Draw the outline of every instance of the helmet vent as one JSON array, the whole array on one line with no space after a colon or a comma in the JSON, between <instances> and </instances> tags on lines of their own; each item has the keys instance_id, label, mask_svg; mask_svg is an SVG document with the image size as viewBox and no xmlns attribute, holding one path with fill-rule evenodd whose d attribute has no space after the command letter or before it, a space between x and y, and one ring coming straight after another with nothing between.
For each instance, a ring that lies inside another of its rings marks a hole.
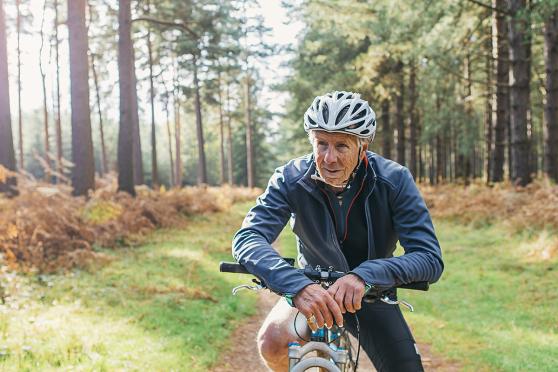
<instances>
[{"instance_id":1,"label":"helmet vent","mask_svg":"<svg viewBox=\"0 0 558 372\"><path fill-rule=\"evenodd\" d=\"M347 105L341 110L337 116L335 123L337 126L340 122L344 117L349 109L349 106Z\"/></svg>"},{"instance_id":2,"label":"helmet vent","mask_svg":"<svg viewBox=\"0 0 558 372\"><path fill-rule=\"evenodd\" d=\"M327 123L329 119L329 108L327 104L327 103L324 102L322 112L323 118L325 120L323 121Z\"/></svg>"}]
</instances>

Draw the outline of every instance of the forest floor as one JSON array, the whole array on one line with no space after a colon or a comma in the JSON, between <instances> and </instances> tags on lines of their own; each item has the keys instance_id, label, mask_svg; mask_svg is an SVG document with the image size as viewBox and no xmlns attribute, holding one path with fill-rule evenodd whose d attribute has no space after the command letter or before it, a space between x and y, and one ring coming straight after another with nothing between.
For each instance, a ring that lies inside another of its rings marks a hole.
<instances>
[{"instance_id":1,"label":"forest floor","mask_svg":"<svg viewBox=\"0 0 558 372\"><path fill-rule=\"evenodd\" d=\"M253 365L258 362L254 341L259 324L276 299L272 295L262 296L246 293L232 297L229 292L233 286L247 282L248 277L219 273L216 266L220 260L230 260L230 239L249 207L248 203L235 204L230 211L192 217L183 230L159 230L151 235L147 243L138 247L100 250L111 259L96 267L53 275L19 274L3 268L0 275L0 371L86 370L223 371L246 370L247 364L253 372L264 370ZM436 228L443 250L446 267L442 279L426 293L405 292L400 295L415 306L415 313L404 312L414 333L428 370L512 371L529 370L544 371L557 370L558 328L554 312L558 305L558 269L555 257L545 260L529 254L549 242L549 232L512 234L500 226L472 225L468 226L436 220ZM286 255L293 255L294 235L287 229L278 240L278 248Z\"/></svg>"}]
</instances>

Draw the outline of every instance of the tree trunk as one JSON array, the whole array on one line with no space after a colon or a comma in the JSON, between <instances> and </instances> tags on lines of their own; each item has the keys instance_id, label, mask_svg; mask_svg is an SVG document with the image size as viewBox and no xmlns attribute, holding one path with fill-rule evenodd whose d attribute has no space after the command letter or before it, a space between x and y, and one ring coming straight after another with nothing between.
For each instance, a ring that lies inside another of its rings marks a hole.
<instances>
[{"instance_id":1,"label":"tree trunk","mask_svg":"<svg viewBox=\"0 0 558 372\"><path fill-rule=\"evenodd\" d=\"M225 160L224 137L224 119L223 110L221 76L221 72L222 71L218 70L218 85L217 90L218 88L219 122L219 129L220 151L220 183L222 186L225 182Z\"/></svg>"},{"instance_id":2,"label":"tree trunk","mask_svg":"<svg viewBox=\"0 0 558 372\"><path fill-rule=\"evenodd\" d=\"M20 46L21 28L20 0L16 0L16 13L17 11L16 20L17 46L17 78L18 100L18 121L19 141L18 145L19 149L19 167L20 171L24 171L23 136L22 112L21 101L21 50Z\"/></svg>"},{"instance_id":3,"label":"tree trunk","mask_svg":"<svg viewBox=\"0 0 558 372\"><path fill-rule=\"evenodd\" d=\"M73 0L68 2L68 24L70 65L71 99L72 143L72 159L74 166L72 170L73 195L87 195L88 191L94 189L94 163L90 115L88 73L88 41L85 20L85 0Z\"/></svg>"},{"instance_id":4,"label":"tree trunk","mask_svg":"<svg viewBox=\"0 0 558 372\"><path fill-rule=\"evenodd\" d=\"M16 163L11 124L11 116L9 96L9 83L6 28L4 6L3 0L0 0L0 165L12 171L16 171ZM0 193L4 193L8 195L14 195L18 193L15 188L16 184L16 180L13 176L5 180L0 180Z\"/></svg>"},{"instance_id":5,"label":"tree trunk","mask_svg":"<svg viewBox=\"0 0 558 372\"><path fill-rule=\"evenodd\" d=\"M383 131L382 129L383 134L382 139L383 139L382 146L382 151L385 158L391 159L391 151L393 139L393 131L390 124L390 102L388 98L385 98L382 102L382 116L381 116L383 123L382 122Z\"/></svg>"},{"instance_id":6,"label":"tree trunk","mask_svg":"<svg viewBox=\"0 0 558 372\"><path fill-rule=\"evenodd\" d=\"M494 151L493 148L493 133L492 102L492 75L493 67L491 54L493 49L492 44L492 37L486 39L487 40L485 44L486 52L485 63L486 85L485 109L484 118L485 151L486 156L485 159L485 164L483 164L486 174L486 182L488 185L491 181L492 155ZM488 31L489 36L492 31L490 27Z\"/></svg>"},{"instance_id":7,"label":"tree trunk","mask_svg":"<svg viewBox=\"0 0 558 372\"><path fill-rule=\"evenodd\" d=\"M96 97L97 105L97 111L99 122L99 131L101 147L101 176L109 171L108 167L108 163L106 153L106 148L104 136L104 129L102 111L101 104L99 87L98 82L98 77L96 71L95 58L93 53L90 53L91 59L91 64L94 81Z\"/></svg>"},{"instance_id":8,"label":"tree trunk","mask_svg":"<svg viewBox=\"0 0 558 372\"><path fill-rule=\"evenodd\" d=\"M530 25L528 18L526 4L526 0L507 0L510 12L512 15L508 23L509 31L508 35L510 46L509 50L511 67L510 78L511 136L511 151L513 171L512 172L512 181L522 186L524 186L531 182L531 176L529 164L530 153L527 129L527 114L530 101L529 84L530 86L529 76L530 62L528 58L531 45L530 40L528 36Z\"/></svg>"},{"instance_id":9,"label":"tree trunk","mask_svg":"<svg viewBox=\"0 0 558 372\"><path fill-rule=\"evenodd\" d=\"M137 82L135 71L135 59L134 55L133 44L130 36L130 45L132 58L131 61L131 69L130 73L132 76L132 99L131 103L132 109L133 134L132 132L133 140L134 172L134 181L135 185L144 185L144 177L143 164L141 140L138 111Z\"/></svg>"},{"instance_id":10,"label":"tree trunk","mask_svg":"<svg viewBox=\"0 0 558 372\"><path fill-rule=\"evenodd\" d=\"M47 165L44 176L46 181L50 182L51 178L50 159L50 147L49 134L48 111L47 95L46 82L46 75L43 68L42 57L44 45L44 30L43 32L47 2L45 1L43 5L43 9L41 22L40 33L41 43L39 51L39 66L41 78L42 85L43 101L43 121L44 141L45 161Z\"/></svg>"},{"instance_id":11,"label":"tree trunk","mask_svg":"<svg viewBox=\"0 0 558 372\"><path fill-rule=\"evenodd\" d=\"M148 26L147 40L149 69L150 91L151 119L151 145L152 149L151 153L152 173L152 188L157 189L159 185L158 169L157 154L156 133L155 120L155 106L154 101L155 95L153 77L153 58L152 54L151 31ZM149 2L147 2L148 13L149 15Z\"/></svg>"},{"instance_id":12,"label":"tree trunk","mask_svg":"<svg viewBox=\"0 0 558 372\"><path fill-rule=\"evenodd\" d=\"M119 26L118 55L119 77L120 99L120 125L118 141L118 190L126 192L135 197L134 178L134 157L133 146L134 120L132 112L134 108L132 102L134 96L132 92L135 88L135 80L132 76L134 65L132 49L131 32L131 0L119 0Z\"/></svg>"},{"instance_id":13,"label":"tree trunk","mask_svg":"<svg viewBox=\"0 0 558 372\"><path fill-rule=\"evenodd\" d=\"M507 140L506 136L509 119L509 55L505 15L500 12L493 11L492 24L492 55L494 62L494 72L496 80L496 87L493 93L492 112L492 122L494 126L493 135L494 142L492 146L490 180L492 182L502 182L504 178L504 168L506 144ZM501 9L505 9L505 0L493 0L492 4L494 8Z\"/></svg>"},{"instance_id":14,"label":"tree trunk","mask_svg":"<svg viewBox=\"0 0 558 372\"><path fill-rule=\"evenodd\" d=\"M198 146L198 184L207 184L207 176L206 161L204 147L204 140L201 109L200 90L198 77L198 73L197 58L196 54L192 54L193 60L194 83L195 89L195 101L196 123L196 130Z\"/></svg>"},{"instance_id":15,"label":"tree trunk","mask_svg":"<svg viewBox=\"0 0 558 372\"><path fill-rule=\"evenodd\" d=\"M399 61L396 68L396 72L398 76L399 82L399 90L396 94L396 111L397 131L398 133L397 138L397 162L402 165L405 165L405 141L404 110L404 95L405 91L404 78L404 74L403 63Z\"/></svg>"},{"instance_id":16,"label":"tree trunk","mask_svg":"<svg viewBox=\"0 0 558 372\"><path fill-rule=\"evenodd\" d=\"M247 70L245 81L245 109L245 117L246 133L247 173L247 186L251 188L255 187L254 180L254 161L252 133L251 113L251 109L250 84L250 77Z\"/></svg>"},{"instance_id":17,"label":"tree trunk","mask_svg":"<svg viewBox=\"0 0 558 372\"><path fill-rule=\"evenodd\" d=\"M232 140L231 125L232 117L230 105L230 83L227 81L226 90L227 117L227 150L228 154L227 159L227 168L228 176L227 174L228 181L230 185L234 185L233 170L233 157Z\"/></svg>"},{"instance_id":18,"label":"tree trunk","mask_svg":"<svg viewBox=\"0 0 558 372\"><path fill-rule=\"evenodd\" d=\"M60 98L60 73L59 50L59 44L60 42L58 32L59 21L58 16L58 0L54 0L54 10L55 14L54 35L55 55L56 65L56 83L55 116L56 145L56 156L57 154L56 166L57 174L62 175L63 171L62 162L63 153L62 142L61 117ZM57 181L58 183L58 176Z\"/></svg>"},{"instance_id":19,"label":"tree trunk","mask_svg":"<svg viewBox=\"0 0 558 372\"><path fill-rule=\"evenodd\" d=\"M545 87L546 93L546 98L544 110L544 170L545 174L556 182L558 182L558 9L555 9L551 16L545 21L544 34L545 43L544 50L546 77Z\"/></svg>"},{"instance_id":20,"label":"tree trunk","mask_svg":"<svg viewBox=\"0 0 558 372\"><path fill-rule=\"evenodd\" d=\"M415 110L416 103L417 99L416 82L416 68L414 62L412 62L410 67L409 90L409 113L410 121L409 119L410 133L409 143L410 147L410 160L409 169L412 175L416 178L417 168L417 155L416 151L417 143L417 132L416 128L417 124L417 116Z\"/></svg>"},{"instance_id":21,"label":"tree trunk","mask_svg":"<svg viewBox=\"0 0 558 372\"><path fill-rule=\"evenodd\" d=\"M174 74L173 103L174 105L175 132L175 155L176 159L175 166L176 166L175 173L175 184L178 188L182 186L182 172L181 149L181 134L180 111L180 93L178 89L178 64L175 59L174 67L175 65Z\"/></svg>"},{"instance_id":22,"label":"tree trunk","mask_svg":"<svg viewBox=\"0 0 558 372\"><path fill-rule=\"evenodd\" d=\"M172 138L170 120L170 111L168 105L168 98L165 104L166 121L166 125L168 140L169 159L170 163L170 186L175 185L175 175L174 170L175 172L172 150Z\"/></svg>"}]
</instances>

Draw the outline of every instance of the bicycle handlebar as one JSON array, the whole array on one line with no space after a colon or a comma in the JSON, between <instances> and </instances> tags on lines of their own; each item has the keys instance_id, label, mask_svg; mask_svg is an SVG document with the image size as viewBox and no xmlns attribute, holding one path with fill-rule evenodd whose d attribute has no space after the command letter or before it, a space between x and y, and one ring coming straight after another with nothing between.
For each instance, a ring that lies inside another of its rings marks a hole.
<instances>
[{"instance_id":1,"label":"bicycle handlebar","mask_svg":"<svg viewBox=\"0 0 558 372\"><path fill-rule=\"evenodd\" d=\"M305 275L311 280L323 282L333 282L345 275L344 272L335 271L323 268L307 266L305 269L296 269ZM246 274L251 274L244 266L238 263L228 262L220 262L220 272L224 272ZM429 282L424 281L402 284L392 288L399 288L416 290L427 291L429 288ZM284 258L290 265L294 265L294 259L290 258ZM384 289L389 291L389 288Z\"/></svg>"}]
</instances>

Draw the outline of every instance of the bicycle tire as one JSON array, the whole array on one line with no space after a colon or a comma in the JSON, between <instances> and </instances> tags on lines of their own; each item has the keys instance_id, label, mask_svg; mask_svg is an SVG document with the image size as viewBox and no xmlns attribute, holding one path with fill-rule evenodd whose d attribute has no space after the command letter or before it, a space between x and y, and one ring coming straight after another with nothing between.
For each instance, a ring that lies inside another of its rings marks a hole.
<instances>
[{"instance_id":1,"label":"bicycle tire","mask_svg":"<svg viewBox=\"0 0 558 372\"><path fill-rule=\"evenodd\" d=\"M328 360L322 358L316 357L307 358L302 360L293 367L290 372L303 372L310 368L317 367L324 368L328 372L342 372L335 364Z\"/></svg>"}]
</instances>

